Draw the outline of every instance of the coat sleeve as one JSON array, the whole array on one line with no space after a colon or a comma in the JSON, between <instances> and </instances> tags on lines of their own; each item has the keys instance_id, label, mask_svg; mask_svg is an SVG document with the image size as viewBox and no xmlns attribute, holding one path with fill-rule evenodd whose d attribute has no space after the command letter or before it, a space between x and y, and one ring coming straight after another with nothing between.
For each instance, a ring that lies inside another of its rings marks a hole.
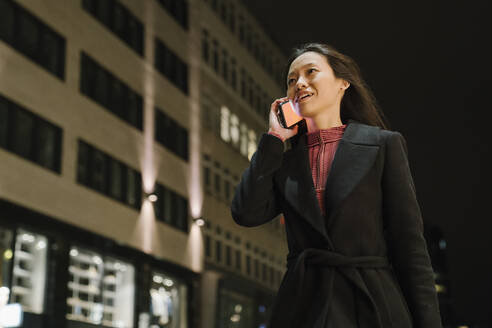
<instances>
[{"instance_id":1,"label":"coat sleeve","mask_svg":"<svg viewBox=\"0 0 492 328\"><path fill-rule=\"evenodd\" d=\"M240 182L236 188L235 192L231 205L231 213L235 222L240 225L249 227L258 226L271 220L280 213L279 202L277 199L278 192L274 189L273 177L275 172L281 166L283 155L284 146L282 141L278 137L264 133L259 141L257 149L251 158L250 165L244 172Z\"/></svg>"},{"instance_id":2,"label":"coat sleeve","mask_svg":"<svg viewBox=\"0 0 492 328\"><path fill-rule=\"evenodd\" d=\"M416 192L408 161L408 153L405 139L400 132L392 131L386 140L386 154L382 184L383 192L383 209L384 221L387 234L388 252L392 265L414 321L414 327L423 328L442 328L433 270L423 233L423 221L420 208L416 196Z\"/></svg>"}]
</instances>

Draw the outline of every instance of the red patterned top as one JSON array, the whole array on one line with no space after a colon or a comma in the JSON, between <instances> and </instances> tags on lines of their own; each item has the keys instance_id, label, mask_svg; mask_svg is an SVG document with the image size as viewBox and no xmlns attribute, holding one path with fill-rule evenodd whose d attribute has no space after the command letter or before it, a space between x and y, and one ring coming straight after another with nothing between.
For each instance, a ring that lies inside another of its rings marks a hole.
<instances>
[{"instance_id":1,"label":"red patterned top","mask_svg":"<svg viewBox=\"0 0 492 328\"><path fill-rule=\"evenodd\" d=\"M316 195L323 215L325 214L324 203L324 197L325 185L334 157L336 150L346 128L347 124L339 126L306 133L309 158L313 181L314 186L316 191ZM274 132L269 132L269 134L273 135L285 141L280 135Z\"/></svg>"},{"instance_id":2,"label":"red patterned top","mask_svg":"<svg viewBox=\"0 0 492 328\"><path fill-rule=\"evenodd\" d=\"M312 132L307 132L307 145L309 152L309 159L311 168L312 176L317 198L324 216L325 212L324 205L324 197L325 185L340 139L342 139L343 134L347 125L343 125L326 129L322 129Z\"/></svg>"}]
</instances>

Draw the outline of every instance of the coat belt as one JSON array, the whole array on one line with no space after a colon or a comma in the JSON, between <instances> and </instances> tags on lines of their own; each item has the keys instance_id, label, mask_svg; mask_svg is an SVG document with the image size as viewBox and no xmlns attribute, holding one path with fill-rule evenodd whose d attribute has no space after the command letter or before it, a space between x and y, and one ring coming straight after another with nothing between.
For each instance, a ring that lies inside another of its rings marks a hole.
<instances>
[{"instance_id":1,"label":"coat belt","mask_svg":"<svg viewBox=\"0 0 492 328\"><path fill-rule=\"evenodd\" d=\"M358 270L366 268L391 268L387 257L371 256L350 257L329 250L309 248L297 254L290 254L287 259L287 272L280 286L272 312L269 328L326 328L329 320L329 307L332 297L334 270L336 270L351 282L361 294L365 296L367 302L359 302L358 314L360 327L371 327L384 328L391 327L391 318L386 308L379 309Z\"/></svg>"}]
</instances>

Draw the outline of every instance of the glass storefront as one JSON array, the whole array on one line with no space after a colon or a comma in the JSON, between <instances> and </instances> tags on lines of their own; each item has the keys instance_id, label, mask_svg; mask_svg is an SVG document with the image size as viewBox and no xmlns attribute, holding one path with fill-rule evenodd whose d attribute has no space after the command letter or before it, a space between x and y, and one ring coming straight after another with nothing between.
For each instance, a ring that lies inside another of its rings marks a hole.
<instances>
[{"instance_id":1,"label":"glass storefront","mask_svg":"<svg viewBox=\"0 0 492 328\"><path fill-rule=\"evenodd\" d=\"M69 308L66 318L70 320L78 321L110 327L133 327L134 299L135 290L134 273L134 266L119 260L107 257L103 258L100 254L78 247L71 247L70 252L70 261L69 268L70 278L68 284L69 293L67 301Z\"/></svg>"},{"instance_id":2,"label":"glass storefront","mask_svg":"<svg viewBox=\"0 0 492 328\"><path fill-rule=\"evenodd\" d=\"M223 328L248 328L255 327L255 302L253 298L241 294L227 289L223 288L219 290L219 323L218 327Z\"/></svg>"},{"instance_id":3,"label":"glass storefront","mask_svg":"<svg viewBox=\"0 0 492 328\"><path fill-rule=\"evenodd\" d=\"M12 247L11 249L13 235L12 231L0 227L0 257L1 255L0 262L0 287L5 287L9 288L10 282L10 277L11 269L13 254Z\"/></svg>"},{"instance_id":4,"label":"glass storefront","mask_svg":"<svg viewBox=\"0 0 492 328\"><path fill-rule=\"evenodd\" d=\"M186 269L163 262L129 247L118 245L103 237L62 223L45 216L4 201L0 200L0 303L19 303L24 313L22 327L39 328L55 327L76 328L103 327L134 328L186 328L194 323L188 306L189 298L193 293L190 289L190 282L197 278L195 274Z\"/></svg>"},{"instance_id":5,"label":"glass storefront","mask_svg":"<svg viewBox=\"0 0 492 328\"><path fill-rule=\"evenodd\" d=\"M45 283L46 279L47 259L47 237L21 229L19 229L16 236L13 263L13 272L10 303L18 303L22 305L24 311L39 314L43 313L44 309Z\"/></svg>"},{"instance_id":6,"label":"glass storefront","mask_svg":"<svg viewBox=\"0 0 492 328\"><path fill-rule=\"evenodd\" d=\"M163 273L158 272L154 272L152 279L150 292L151 300L151 309L150 328L183 328L188 327L187 320L187 286L181 281L173 277Z\"/></svg>"}]
</instances>

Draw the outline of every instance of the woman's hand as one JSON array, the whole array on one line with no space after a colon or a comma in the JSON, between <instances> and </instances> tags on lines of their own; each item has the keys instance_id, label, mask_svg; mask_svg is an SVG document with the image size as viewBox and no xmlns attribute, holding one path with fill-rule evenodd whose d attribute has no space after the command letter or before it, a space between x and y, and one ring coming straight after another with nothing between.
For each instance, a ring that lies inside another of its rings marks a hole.
<instances>
[{"instance_id":1,"label":"woman's hand","mask_svg":"<svg viewBox=\"0 0 492 328\"><path fill-rule=\"evenodd\" d=\"M290 98L284 97L275 100L271 105L270 113L269 118L269 131L267 132L272 132L281 136L285 140L290 138L298 133L298 125L295 125L293 129L288 129L281 126L277 116L278 104L289 99Z\"/></svg>"}]
</instances>

